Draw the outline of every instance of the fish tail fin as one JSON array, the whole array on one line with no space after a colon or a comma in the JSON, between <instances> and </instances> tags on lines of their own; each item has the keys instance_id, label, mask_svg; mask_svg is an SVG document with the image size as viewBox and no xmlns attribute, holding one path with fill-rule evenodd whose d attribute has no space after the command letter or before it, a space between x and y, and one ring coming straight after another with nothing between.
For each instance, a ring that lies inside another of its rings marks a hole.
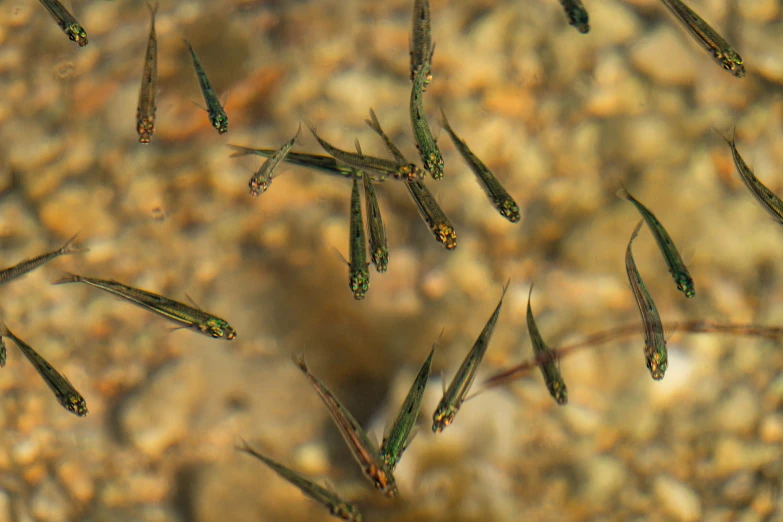
<instances>
[{"instance_id":1,"label":"fish tail fin","mask_svg":"<svg viewBox=\"0 0 783 522\"><path fill-rule=\"evenodd\" d=\"M735 139L736 133L736 125L731 128L730 134L724 133L713 127L713 129L726 143L732 147L734 147L736 143Z\"/></svg>"},{"instance_id":2,"label":"fish tail fin","mask_svg":"<svg viewBox=\"0 0 783 522\"><path fill-rule=\"evenodd\" d=\"M10 337L11 335L10 331L4 322L4 321L0 320L0 337Z\"/></svg>"},{"instance_id":3,"label":"fish tail fin","mask_svg":"<svg viewBox=\"0 0 783 522\"><path fill-rule=\"evenodd\" d=\"M73 236L61 247L60 252L62 255L69 254L89 252L89 248L83 247L77 247L73 245L74 240L79 236L80 232L78 232Z\"/></svg>"},{"instance_id":4,"label":"fish tail fin","mask_svg":"<svg viewBox=\"0 0 783 522\"><path fill-rule=\"evenodd\" d=\"M304 121L305 125L316 138L317 138L316 127L311 120L307 119L305 120Z\"/></svg>"},{"instance_id":5,"label":"fish tail fin","mask_svg":"<svg viewBox=\"0 0 783 522\"><path fill-rule=\"evenodd\" d=\"M629 244L636 238L644 222L644 219L641 219L634 230L631 237Z\"/></svg>"},{"instance_id":6,"label":"fish tail fin","mask_svg":"<svg viewBox=\"0 0 783 522\"><path fill-rule=\"evenodd\" d=\"M374 110L371 107L369 110L370 119L365 121L368 125L372 129L377 133L381 134L383 132Z\"/></svg>"},{"instance_id":7,"label":"fish tail fin","mask_svg":"<svg viewBox=\"0 0 783 522\"><path fill-rule=\"evenodd\" d=\"M157 12L159 7L159 3L156 1L154 5L148 2L147 6L154 20L154 18Z\"/></svg>"},{"instance_id":8,"label":"fish tail fin","mask_svg":"<svg viewBox=\"0 0 783 522\"><path fill-rule=\"evenodd\" d=\"M81 276L69 272L65 272L60 278L52 283L54 285L64 284L78 282L82 281Z\"/></svg>"},{"instance_id":9,"label":"fish tail fin","mask_svg":"<svg viewBox=\"0 0 783 522\"><path fill-rule=\"evenodd\" d=\"M231 154L230 158L240 157L248 155L253 154L253 149L246 147L230 144L226 145L231 148L234 152Z\"/></svg>"},{"instance_id":10,"label":"fish tail fin","mask_svg":"<svg viewBox=\"0 0 783 522\"><path fill-rule=\"evenodd\" d=\"M292 359L295 364L305 373L309 373L309 371L305 361L303 353L302 355L292 354Z\"/></svg>"},{"instance_id":11,"label":"fish tail fin","mask_svg":"<svg viewBox=\"0 0 783 522\"><path fill-rule=\"evenodd\" d=\"M621 188L616 191L616 195L621 199L628 200L629 202L632 198L632 197L625 187L623 186L621 181Z\"/></svg>"}]
</instances>

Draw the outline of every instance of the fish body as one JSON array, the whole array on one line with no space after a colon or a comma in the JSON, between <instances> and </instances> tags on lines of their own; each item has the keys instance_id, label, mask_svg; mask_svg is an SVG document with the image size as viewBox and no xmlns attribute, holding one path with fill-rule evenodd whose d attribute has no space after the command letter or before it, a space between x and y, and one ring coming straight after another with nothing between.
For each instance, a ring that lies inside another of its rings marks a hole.
<instances>
[{"instance_id":1,"label":"fish body","mask_svg":"<svg viewBox=\"0 0 783 522\"><path fill-rule=\"evenodd\" d=\"M458 370L439 403L433 415L432 432L439 433L452 423L462 404L475 378L494 331L509 283L508 281L504 287L499 302L484 328Z\"/></svg>"},{"instance_id":2,"label":"fish body","mask_svg":"<svg viewBox=\"0 0 783 522\"><path fill-rule=\"evenodd\" d=\"M629 241L626 252L625 261L627 275L632 291L640 312L644 327L645 347L644 352L647 366L653 379L660 380L664 377L668 364L667 349L663 326L656 306L652 298L642 280L632 255L632 244L644 221L640 221L636 227Z\"/></svg>"},{"instance_id":3,"label":"fish body","mask_svg":"<svg viewBox=\"0 0 783 522\"><path fill-rule=\"evenodd\" d=\"M486 166L470 149L467 145L454 131L450 125L445 114L441 106L442 122L443 128L447 131L453 142L465 161L477 177L477 179L492 203L501 215L513 223L518 223L521 218L518 205L508 193L493 174Z\"/></svg>"},{"instance_id":4,"label":"fish body","mask_svg":"<svg viewBox=\"0 0 783 522\"><path fill-rule=\"evenodd\" d=\"M69 11L57 0L40 0L44 6L54 18L59 26L69 38L71 40L77 43L81 47L88 45L88 38L84 29Z\"/></svg>"},{"instance_id":5,"label":"fish body","mask_svg":"<svg viewBox=\"0 0 783 522\"><path fill-rule=\"evenodd\" d=\"M366 433L348 410L344 407L336 396L316 377L309 371L303 356L294 356L294 362L307 377L325 405L354 457L361 467L364 475L376 488L389 497L394 497L397 493L397 487L392 473L381 459L379 451L370 440Z\"/></svg>"},{"instance_id":6,"label":"fish body","mask_svg":"<svg viewBox=\"0 0 783 522\"><path fill-rule=\"evenodd\" d=\"M535 322L530 302L530 296L532 295L533 285L531 284L526 316L528 329L534 353L537 360L542 359L543 361L540 366L542 374L548 389L551 395L559 405L566 405L568 400L567 397L567 387L561 375L555 354L544 342Z\"/></svg>"},{"instance_id":7,"label":"fish body","mask_svg":"<svg viewBox=\"0 0 783 522\"><path fill-rule=\"evenodd\" d=\"M333 516L352 522L362 522L362 516L357 507L339 497L336 493L309 480L298 473L288 468L255 450L243 441L243 446L236 448L260 460L280 476L298 488L307 496L327 507Z\"/></svg>"},{"instance_id":8,"label":"fish body","mask_svg":"<svg viewBox=\"0 0 783 522\"><path fill-rule=\"evenodd\" d=\"M590 29L589 22L589 16L581 0L560 0L561 5L563 8L568 19L570 25L576 28L580 33L584 34L588 33Z\"/></svg>"},{"instance_id":9,"label":"fish body","mask_svg":"<svg viewBox=\"0 0 783 522\"><path fill-rule=\"evenodd\" d=\"M107 292L164 317L184 328L188 328L213 338L231 340L235 338L237 332L224 320L199 309L144 290L128 286L116 281L93 278L67 273L59 280L52 284L83 283Z\"/></svg>"},{"instance_id":10,"label":"fish body","mask_svg":"<svg viewBox=\"0 0 783 522\"><path fill-rule=\"evenodd\" d=\"M282 145L282 146L269 156L256 173L250 179L249 184L250 194L255 197L266 191L270 184L277 168L290 152L301 131L301 124L295 136Z\"/></svg>"},{"instance_id":11,"label":"fish body","mask_svg":"<svg viewBox=\"0 0 783 522\"><path fill-rule=\"evenodd\" d=\"M414 0L414 6L412 20L412 33L410 55L410 79L415 82L416 73L422 65L431 60L434 47L432 42L431 29L430 9L429 0ZM431 69L427 74L422 86L424 92L432 79Z\"/></svg>"},{"instance_id":12,"label":"fish body","mask_svg":"<svg viewBox=\"0 0 783 522\"><path fill-rule=\"evenodd\" d=\"M137 111L137 129L140 143L146 144L150 142L155 130L156 102L157 88L157 41L155 27L155 18L159 5L157 1L154 6L147 4L151 14L151 23L144 64Z\"/></svg>"},{"instance_id":13,"label":"fish body","mask_svg":"<svg viewBox=\"0 0 783 522\"><path fill-rule=\"evenodd\" d=\"M763 184L759 180L745 162L739 153L736 146L734 130L730 138L720 134L730 147L736 168L743 182L764 209L771 214L776 221L783 224L783 201L779 198Z\"/></svg>"},{"instance_id":14,"label":"fish body","mask_svg":"<svg viewBox=\"0 0 783 522\"><path fill-rule=\"evenodd\" d=\"M349 234L349 287L352 291L356 300L364 299L369 287L369 264L366 260L367 256L366 239L362 215L360 195L357 176L354 176L353 180L350 207Z\"/></svg>"},{"instance_id":15,"label":"fish body","mask_svg":"<svg viewBox=\"0 0 783 522\"><path fill-rule=\"evenodd\" d=\"M385 227L381 215L376 193L371 180L368 176L362 176L363 181L366 205L367 221L367 226L371 259L375 266L377 271L381 273L386 272L389 260L389 250Z\"/></svg>"},{"instance_id":16,"label":"fish body","mask_svg":"<svg viewBox=\"0 0 783 522\"><path fill-rule=\"evenodd\" d=\"M67 243L57 250L43 254L21 262L13 266L0 271L0 285L5 284L24 275L58 257L70 254L86 252L90 250L86 248L77 248L73 246L73 242L79 234L75 234Z\"/></svg>"},{"instance_id":17,"label":"fish body","mask_svg":"<svg viewBox=\"0 0 783 522\"><path fill-rule=\"evenodd\" d=\"M227 133L229 120L215 91L214 90L208 77L188 40L183 40L190 52L201 90L207 109L211 124L222 135Z\"/></svg>"},{"instance_id":18,"label":"fish body","mask_svg":"<svg viewBox=\"0 0 783 522\"><path fill-rule=\"evenodd\" d=\"M61 374L39 354L31 347L12 333L5 324L0 323L0 337L6 337L12 340L16 344L50 388L59 402L64 408L80 417L85 416L88 412L85 400L73 386L66 377Z\"/></svg>"},{"instance_id":19,"label":"fish body","mask_svg":"<svg viewBox=\"0 0 783 522\"><path fill-rule=\"evenodd\" d=\"M406 398L380 448L380 456L390 470L394 470L403 453L407 448L411 440L411 434L416 424L426 386L431 372L431 367L435 349L438 343L435 343L428 357L422 365Z\"/></svg>"},{"instance_id":20,"label":"fish body","mask_svg":"<svg viewBox=\"0 0 783 522\"><path fill-rule=\"evenodd\" d=\"M324 150L338 160L357 169L376 172L384 175L393 177L397 179L410 180L416 179L419 175L418 167L412 164L403 164L389 160L346 151L337 148L317 135L315 127L309 125L310 130Z\"/></svg>"},{"instance_id":21,"label":"fish body","mask_svg":"<svg viewBox=\"0 0 783 522\"><path fill-rule=\"evenodd\" d=\"M631 195L625 188L621 188L617 193L618 197L625 199L633 203L644 219L656 240L657 243L677 287L684 294L687 299L695 296L695 289L693 281L686 266L667 231L653 213L647 209L644 205Z\"/></svg>"},{"instance_id":22,"label":"fish body","mask_svg":"<svg viewBox=\"0 0 783 522\"><path fill-rule=\"evenodd\" d=\"M708 52L712 55L715 61L734 76L740 78L745 77L746 71L742 58L737 52L724 38L683 2L679 0L661 0L666 7L676 16L694 38L705 47Z\"/></svg>"},{"instance_id":23,"label":"fish body","mask_svg":"<svg viewBox=\"0 0 783 522\"><path fill-rule=\"evenodd\" d=\"M431 70L431 61L426 61L417 73L413 83L410 100L410 116L416 144L425 170L436 180L440 180L443 176L444 162L440 151L427 121L423 106L423 90L425 81Z\"/></svg>"},{"instance_id":24,"label":"fish body","mask_svg":"<svg viewBox=\"0 0 783 522\"><path fill-rule=\"evenodd\" d=\"M407 178L408 180L421 179L425 177L424 172L406 158L390 138L383 130L375 113L371 107L370 109L370 119L365 120L368 126L382 138L387 149L394 158L396 162L402 165L408 165L410 170L411 175Z\"/></svg>"},{"instance_id":25,"label":"fish body","mask_svg":"<svg viewBox=\"0 0 783 522\"><path fill-rule=\"evenodd\" d=\"M6 347L4 341L2 337L0 337L0 368L5 367L6 361L7 352L6 351Z\"/></svg>"},{"instance_id":26,"label":"fish body","mask_svg":"<svg viewBox=\"0 0 783 522\"><path fill-rule=\"evenodd\" d=\"M407 181L405 183L408 190L414 200L421 215L430 228L437 241L444 245L446 249L451 250L455 249L457 245L457 238L455 229L443 212L435 198L423 182L419 180Z\"/></svg>"}]
</instances>

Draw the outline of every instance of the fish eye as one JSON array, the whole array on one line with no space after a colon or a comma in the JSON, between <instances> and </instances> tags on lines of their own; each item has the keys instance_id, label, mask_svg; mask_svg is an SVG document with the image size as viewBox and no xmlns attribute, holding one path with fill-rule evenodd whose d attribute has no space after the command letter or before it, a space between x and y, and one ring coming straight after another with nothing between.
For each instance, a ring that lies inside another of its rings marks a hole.
<instances>
[{"instance_id":1,"label":"fish eye","mask_svg":"<svg viewBox=\"0 0 783 522\"><path fill-rule=\"evenodd\" d=\"M213 329L211 332L211 336L214 338L219 338L223 337L223 331L219 329Z\"/></svg>"}]
</instances>

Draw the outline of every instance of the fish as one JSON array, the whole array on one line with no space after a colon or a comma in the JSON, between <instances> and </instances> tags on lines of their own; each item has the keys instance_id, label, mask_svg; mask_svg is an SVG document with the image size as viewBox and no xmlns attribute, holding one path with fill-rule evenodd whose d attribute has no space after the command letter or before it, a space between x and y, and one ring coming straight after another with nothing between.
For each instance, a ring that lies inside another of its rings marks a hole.
<instances>
[{"instance_id":1,"label":"fish","mask_svg":"<svg viewBox=\"0 0 783 522\"><path fill-rule=\"evenodd\" d=\"M474 173L477 179L492 203L502 216L509 220L512 223L519 223L521 218L519 208L517 204L500 183L495 176L478 157L476 157L467 145L464 140L457 136L450 124L442 107L441 106L442 124L443 128L447 131L453 142L465 161Z\"/></svg>"},{"instance_id":2,"label":"fish","mask_svg":"<svg viewBox=\"0 0 783 522\"><path fill-rule=\"evenodd\" d=\"M416 144L425 170L430 173L434 180L439 180L443 178L444 162L440 151L427 121L423 106L423 89L424 83L431 70L431 61L427 60L420 68L413 83L410 100L410 116Z\"/></svg>"},{"instance_id":3,"label":"fish","mask_svg":"<svg viewBox=\"0 0 783 522\"><path fill-rule=\"evenodd\" d=\"M570 25L576 28L581 34L586 34L590 31L589 20L589 16L581 0L560 0L561 5L563 8L568 19Z\"/></svg>"},{"instance_id":4,"label":"fish","mask_svg":"<svg viewBox=\"0 0 783 522\"><path fill-rule=\"evenodd\" d=\"M296 134L272 154L268 158L251 178L249 184L250 194L255 197L266 191L270 185L276 169L290 152L301 131L301 123Z\"/></svg>"},{"instance_id":5,"label":"fish","mask_svg":"<svg viewBox=\"0 0 783 522\"><path fill-rule=\"evenodd\" d=\"M677 287L684 294L686 298L691 298L695 296L695 287L687 268L673 242L669 235L655 215L622 187L617 193L618 197L625 199L634 204L646 222L656 241Z\"/></svg>"},{"instance_id":6,"label":"fish","mask_svg":"<svg viewBox=\"0 0 783 522\"><path fill-rule=\"evenodd\" d=\"M19 348L50 388L61 405L67 410L80 417L85 416L88 412L86 402L82 396L73 386L67 378L61 374L39 354L35 350L13 334L4 323L0 323L0 337L6 337L12 340Z\"/></svg>"},{"instance_id":7,"label":"fish","mask_svg":"<svg viewBox=\"0 0 783 522\"><path fill-rule=\"evenodd\" d=\"M222 135L227 133L229 121L227 116L209 79L199 61L189 41L183 39L183 41L189 49L202 93L207 109L211 124Z\"/></svg>"},{"instance_id":8,"label":"fish","mask_svg":"<svg viewBox=\"0 0 783 522\"><path fill-rule=\"evenodd\" d=\"M342 150L335 147L320 137L317 133L315 128L312 124L308 124L308 128L324 150L338 160L357 169L375 172L401 180L413 180L420 176L420 171L414 164L403 164L386 159L369 156L359 153L355 153Z\"/></svg>"},{"instance_id":9,"label":"fish","mask_svg":"<svg viewBox=\"0 0 783 522\"><path fill-rule=\"evenodd\" d=\"M0 368L1 368L5 367L6 361L7 352L6 351L6 347L4 341L2 337L0 337Z\"/></svg>"},{"instance_id":10,"label":"fish","mask_svg":"<svg viewBox=\"0 0 783 522\"><path fill-rule=\"evenodd\" d=\"M437 434L447 427L451 425L463 402L476 376L484 355L487 350L500 313L504 297L510 283L510 279L505 285L497 306L471 349L465 358L439 403L433 415L432 431Z\"/></svg>"},{"instance_id":11,"label":"fish","mask_svg":"<svg viewBox=\"0 0 783 522\"><path fill-rule=\"evenodd\" d=\"M666 340L664 334L664 329L656 305L643 282L632 255L632 242L636 237L644 221L640 219L629 241L626 252L625 261L627 275L632 291L640 312L644 328L645 345L644 352L647 366L653 379L660 380L664 377L668 364Z\"/></svg>"},{"instance_id":12,"label":"fish","mask_svg":"<svg viewBox=\"0 0 783 522\"><path fill-rule=\"evenodd\" d=\"M328 508L330 513L337 518L353 522L362 522L362 516L358 508L354 505L340 498L336 493L305 478L301 475L253 449L248 443L243 440L243 446L236 446L237 450L248 454L260 460L280 476L301 490L304 494Z\"/></svg>"},{"instance_id":13,"label":"fish","mask_svg":"<svg viewBox=\"0 0 783 522\"><path fill-rule=\"evenodd\" d=\"M431 371L432 362L437 342L432 347L430 354L421 367L395 419L388 433L384 438L380 450L381 458L389 469L394 471L402 455L412 440L411 434L416 424L426 387Z\"/></svg>"},{"instance_id":14,"label":"fish","mask_svg":"<svg viewBox=\"0 0 783 522\"><path fill-rule=\"evenodd\" d=\"M385 227L382 218L375 190L372 182L368 176L362 176L363 181L366 205L367 221L367 226L371 259L376 268L377 272L382 273L386 272L389 260L389 250Z\"/></svg>"},{"instance_id":15,"label":"fish","mask_svg":"<svg viewBox=\"0 0 783 522\"><path fill-rule=\"evenodd\" d=\"M406 181L405 183L408 190L415 202L419 210L420 214L430 228L437 241L443 244L447 250L454 250L457 246L457 238L456 231L453 226L445 215L432 194L422 181L417 180L415 181Z\"/></svg>"},{"instance_id":16,"label":"fish","mask_svg":"<svg viewBox=\"0 0 783 522\"><path fill-rule=\"evenodd\" d=\"M393 497L397 495L397 486L393 475L381 458L379 451L371 441L360 425L334 394L316 377L309 370L303 356L293 355L293 361L307 377L325 405L354 457L359 464L365 477L380 491L388 497Z\"/></svg>"},{"instance_id":17,"label":"fish","mask_svg":"<svg viewBox=\"0 0 783 522\"><path fill-rule=\"evenodd\" d=\"M783 224L783 201L779 198L763 184L760 182L753 172L747 165L739 153L736 147L735 134L736 130L732 128L732 134L730 138L718 132L730 147L736 168L743 182L764 209L771 214L776 221Z\"/></svg>"},{"instance_id":18,"label":"fish","mask_svg":"<svg viewBox=\"0 0 783 522\"><path fill-rule=\"evenodd\" d=\"M559 364L554 351L548 348L541 336L534 318L530 302L534 285L531 284L527 308L527 321L528 331L536 360L542 359L540 368L547 387L551 395L559 405L566 405L568 401L567 394L567 387L560 373Z\"/></svg>"},{"instance_id":19,"label":"fish","mask_svg":"<svg viewBox=\"0 0 783 522\"><path fill-rule=\"evenodd\" d=\"M54 18L59 26L69 38L72 41L76 42L81 47L88 45L88 38L84 29L70 12L57 0L41 0L42 4Z\"/></svg>"},{"instance_id":20,"label":"fish","mask_svg":"<svg viewBox=\"0 0 783 522\"><path fill-rule=\"evenodd\" d=\"M88 252L89 248L78 248L73 246L73 242L79 234L77 233L67 241L65 245L58 249L21 262L13 266L0 271L0 285L5 284L26 274L56 258L64 255Z\"/></svg>"},{"instance_id":21,"label":"fish","mask_svg":"<svg viewBox=\"0 0 783 522\"><path fill-rule=\"evenodd\" d=\"M382 175L376 175L359 171L351 167L342 165L332 156L302 153L290 151L282 161L295 165L316 170L330 175L334 175L350 179L356 174L362 177L366 175L375 183L380 183L386 180L388 176ZM230 157L240 157L253 154L268 158L275 154L279 149L257 148L252 148L228 144L235 151Z\"/></svg>"},{"instance_id":22,"label":"fish","mask_svg":"<svg viewBox=\"0 0 783 522\"><path fill-rule=\"evenodd\" d=\"M734 76L742 79L747 73L742 59L736 50L716 31L697 14L680 0L661 0L666 7L676 16L692 36L705 47L717 63Z\"/></svg>"},{"instance_id":23,"label":"fish","mask_svg":"<svg viewBox=\"0 0 783 522\"><path fill-rule=\"evenodd\" d=\"M126 300L142 308L160 315L176 323L182 328L187 328L217 339L233 340L236 336L236 330L224 320L197 308L175 301L154 293L125 285L116 281L86 277L70 273L66 274L52 284L83 283L107 292Z\"/></svg>"},{"instance_id":24,"label":"fish","mask_svg":"<svg viewBox=\"0 0 783 522\"><path fill-rule=\"evenodd\" d=\"M381 137L388 151L393 157L397 163L410 165L412 169L416 171L416 176L412 179L424 179L424 172L408 160L390 138L383 130L373 109L369 108L370 119L365 119L365 123L377 134Z\"/></svg>"},{"instance_id":25,"label":"fish","mask_svg":"<svg viewBox=\"0 0 783 522\"><path fill-rule=\"evenodd\" d=\"M362 215L360 195L357 177L354 175L350 205L349 240L349 288L353 291L355 300L360 300L365 297L369 287L369 264L366 260L367 255L366 246L366 240Z\"/></svg>"},{"instance_id":26,"label":"fish","mask_svg":"<svg viewBox=\"0 0 783 522\"><path fill-rule=\"evenodd\" d=\"M157 70L157 41L155 29L155 18L159 5L157 1L153 7L149 2L147 6L151 14L151 24L145 56L137 113L137 131L139 135L139 142L143 144L149 144L155 131L156 100L158 79Z\"/></svg>"},{"instance_id":27,"label":"fish","mask_svg":"<svg viewBox=\"0 0 783 522\"><path fill-rule=\"evenodd\" d=\"M434 49L434 44L432 43L430 11L429 0L414 0L414 6L412 20L412 35L410 49L410 80L415 81L416 72L426 62L431 60ZM422 90L426 91L427 85L432 81L432 75L430 70L423 83Z\"/></svg>"}]
</instances>

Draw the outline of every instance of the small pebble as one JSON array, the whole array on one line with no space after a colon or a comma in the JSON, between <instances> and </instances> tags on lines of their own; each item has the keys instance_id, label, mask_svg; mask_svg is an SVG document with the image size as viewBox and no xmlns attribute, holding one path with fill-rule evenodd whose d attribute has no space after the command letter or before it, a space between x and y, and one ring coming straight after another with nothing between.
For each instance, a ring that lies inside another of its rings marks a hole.
<instances>
[{"instance_id":1,"label":"small pebble","mask_svg":"<svg viewBox=\"0 0 783 522\"><path fill-rule=\"evenodd\" d=\"M34 516L40 520L45 520L48 522L65 522L69 520L69 516L70 508L66 493L62 489L53 479L47 479L39 486L33 494L31 501L31 509Z\"/></svg>"},{"instance_id":2,"label":"small pebble","mask_svg":"<svg viewBox=\"0 0 783 522\"><path fill-rule=\"evenodd\" d=\"M667 475L657 476L653 485L655 496L665 511L677 520L684 522L696 521L700 519L702 512L702 504L698 493L689 486Z\"/></svg>"}]
</instances>

